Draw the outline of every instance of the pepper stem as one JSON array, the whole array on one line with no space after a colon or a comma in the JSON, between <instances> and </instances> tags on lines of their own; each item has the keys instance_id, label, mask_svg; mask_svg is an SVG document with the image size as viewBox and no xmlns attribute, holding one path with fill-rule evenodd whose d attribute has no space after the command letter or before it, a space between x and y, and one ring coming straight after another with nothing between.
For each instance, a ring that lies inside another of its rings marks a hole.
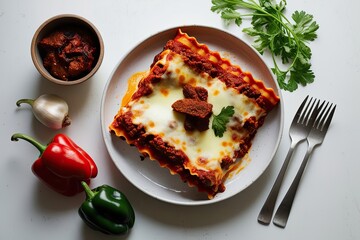
<instances>
[{"instance_id":1,"label":"pepper stem","mask_svg":"<svg viewBox=\"0 0 360 240\"><path fill-rule=\"evenodd\" d=\"M47 146L42 144L38 142L33 138L24 134L18 133L14 134L13 134L11 138L11 141L19 141L17 140L22 139L30 143L36 147L40 152L40 155L44 152Z\"/></svg>"},{"instance_id":2,"label":"pepper stem","mask_svg":"<svg viewBox=\"0 0 360 240\"><path fill-rule=\"evenodd\" d=\"M16 104L18 107L23 103L26 103L32 106L34 102L34 100L32 99L21 99L17 101Z\"/></svg>"},{"instance_id":3,"label":"pepper stem","mask_svg":"<svg viewBox=\"0 0 360 240\"><path fill-rule=\"evenodd\" d=\"M82 185L84 189L86 194L86 198L89 199L93 198L95 194L90 188L86 182L85 181L81 181L81 185Z\"/></svg>"}]
</instances>

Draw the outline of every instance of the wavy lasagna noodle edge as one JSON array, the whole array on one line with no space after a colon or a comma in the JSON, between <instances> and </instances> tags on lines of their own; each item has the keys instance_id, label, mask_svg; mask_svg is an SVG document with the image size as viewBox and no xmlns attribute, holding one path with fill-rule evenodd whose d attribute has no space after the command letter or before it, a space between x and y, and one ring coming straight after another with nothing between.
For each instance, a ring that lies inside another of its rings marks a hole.
<instances>
[{"instance_id":1,"label":"wavy lasagna noodle edge","mask_svg":"<svg viewBox=\"0 0 360 240\"><path fill-rule=\"evenodd\" d=\"M121 106L109 128L115 135L125 140L128 144L136 147L144 156L159 162L161 166L169 169L171 173L180 175L181 179L189 185L197 187L199 191L207 193L208 198L211 199L218 193L225 191L224 183L232 166L247 154L257 130L262 125L267 114L276 106L280 99L272 89L265 86L263 82L255 79L251 73L243 72L239 66L234 65L227 59L221 57L219 53L212 51L204 44L198 43L196 39L179 30L174 39L168 41L161 52L156 56L149 69L140 80L136 88L126 94L129 100ZM235 113L226 126L226 130L223 137L216 137L211 127L212 118L209 119L209 129L200 131L195 130L190 132L184 129L184 121L186 121L186 115L176 112L171 107L172 103L184 97L183 88L186 84L207 89L207 100L212 106L212 114L218 114L222 108L230 105L234 106Z\"/></svg>"}]
</instances>

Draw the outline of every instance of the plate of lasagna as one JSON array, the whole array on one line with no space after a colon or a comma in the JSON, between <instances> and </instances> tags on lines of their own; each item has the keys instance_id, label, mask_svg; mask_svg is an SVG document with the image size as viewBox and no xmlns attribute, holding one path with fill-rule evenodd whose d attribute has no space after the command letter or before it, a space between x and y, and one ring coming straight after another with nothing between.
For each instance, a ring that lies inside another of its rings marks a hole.
<instances>
[{"instance_id":1,"label":"plate of lasagna","mask_svg":"<svg viewBox=\"0 0 360 240\"><path fill-rule=\"evenodd\" d=\"M281 138L283 126L283 105L279 88L271 72L257 52L239 38L219 29L203 26L183 26L166 30L153 35L136 45L116 66L106 85L103 95L101 107L101 120L103 137L108 151L116 166L125 177L140 190L153 197L166 202L182 205L204 205L224 200L240 192L252 184L264 171L271 161L278 147Z\"/></svg>"}]
</instances>

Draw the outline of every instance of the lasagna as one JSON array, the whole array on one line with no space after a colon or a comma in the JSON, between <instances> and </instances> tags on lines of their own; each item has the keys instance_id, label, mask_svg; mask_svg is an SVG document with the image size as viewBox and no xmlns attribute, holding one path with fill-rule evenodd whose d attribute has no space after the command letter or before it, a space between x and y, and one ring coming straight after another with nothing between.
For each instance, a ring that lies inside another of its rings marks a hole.
<instances>
[{"instance_id":1,"label":"lasagna","mask_svg":"<svg viewBox=\"0 0 360 240\"><path fill-rule=\"evenodd\" d=\"M192 187L197 187L199 191L206 193L209 199L214 198L216 194L225 191L225 182L233 166L247 154L258 128L262 126L267 115L279 102L279 98L272 89L265 87L262 81L254 79L251 73L245 72L215 51L210 50L205 44L198 43L196 39L184 33L179 29L175 37L167 42L162 51L155 57L148 70L142 74L135 86L130 87L124 97L120 108L109 127L112 133L125 140L130 145L136 147L143 156L159 162L160 166L169 169L171 174L178 174L182 180Z\"/></svg>"}]
</instances>

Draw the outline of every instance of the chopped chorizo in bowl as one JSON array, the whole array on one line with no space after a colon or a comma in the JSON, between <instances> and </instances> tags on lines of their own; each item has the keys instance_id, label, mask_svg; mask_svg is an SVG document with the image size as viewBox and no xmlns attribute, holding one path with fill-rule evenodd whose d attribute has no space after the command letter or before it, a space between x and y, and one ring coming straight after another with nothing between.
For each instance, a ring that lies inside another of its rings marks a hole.
<instances>
[{"instance_id":1,"label":"chopped chorizo in bowl","mask_svg":"<svg viewBox=\"0 0 360 240\"><path fill-rule=\"evenodd\" d=\"M76 15L64 14L51 18L41 25L34 35L31 46L31 55L35 66L42 76L53 82L64 85L71 85L83 82L93 76L100 66L103 58L104 52L103 42L100 34L96 28L87 20Z\"/></svg>"}]
</instances>

